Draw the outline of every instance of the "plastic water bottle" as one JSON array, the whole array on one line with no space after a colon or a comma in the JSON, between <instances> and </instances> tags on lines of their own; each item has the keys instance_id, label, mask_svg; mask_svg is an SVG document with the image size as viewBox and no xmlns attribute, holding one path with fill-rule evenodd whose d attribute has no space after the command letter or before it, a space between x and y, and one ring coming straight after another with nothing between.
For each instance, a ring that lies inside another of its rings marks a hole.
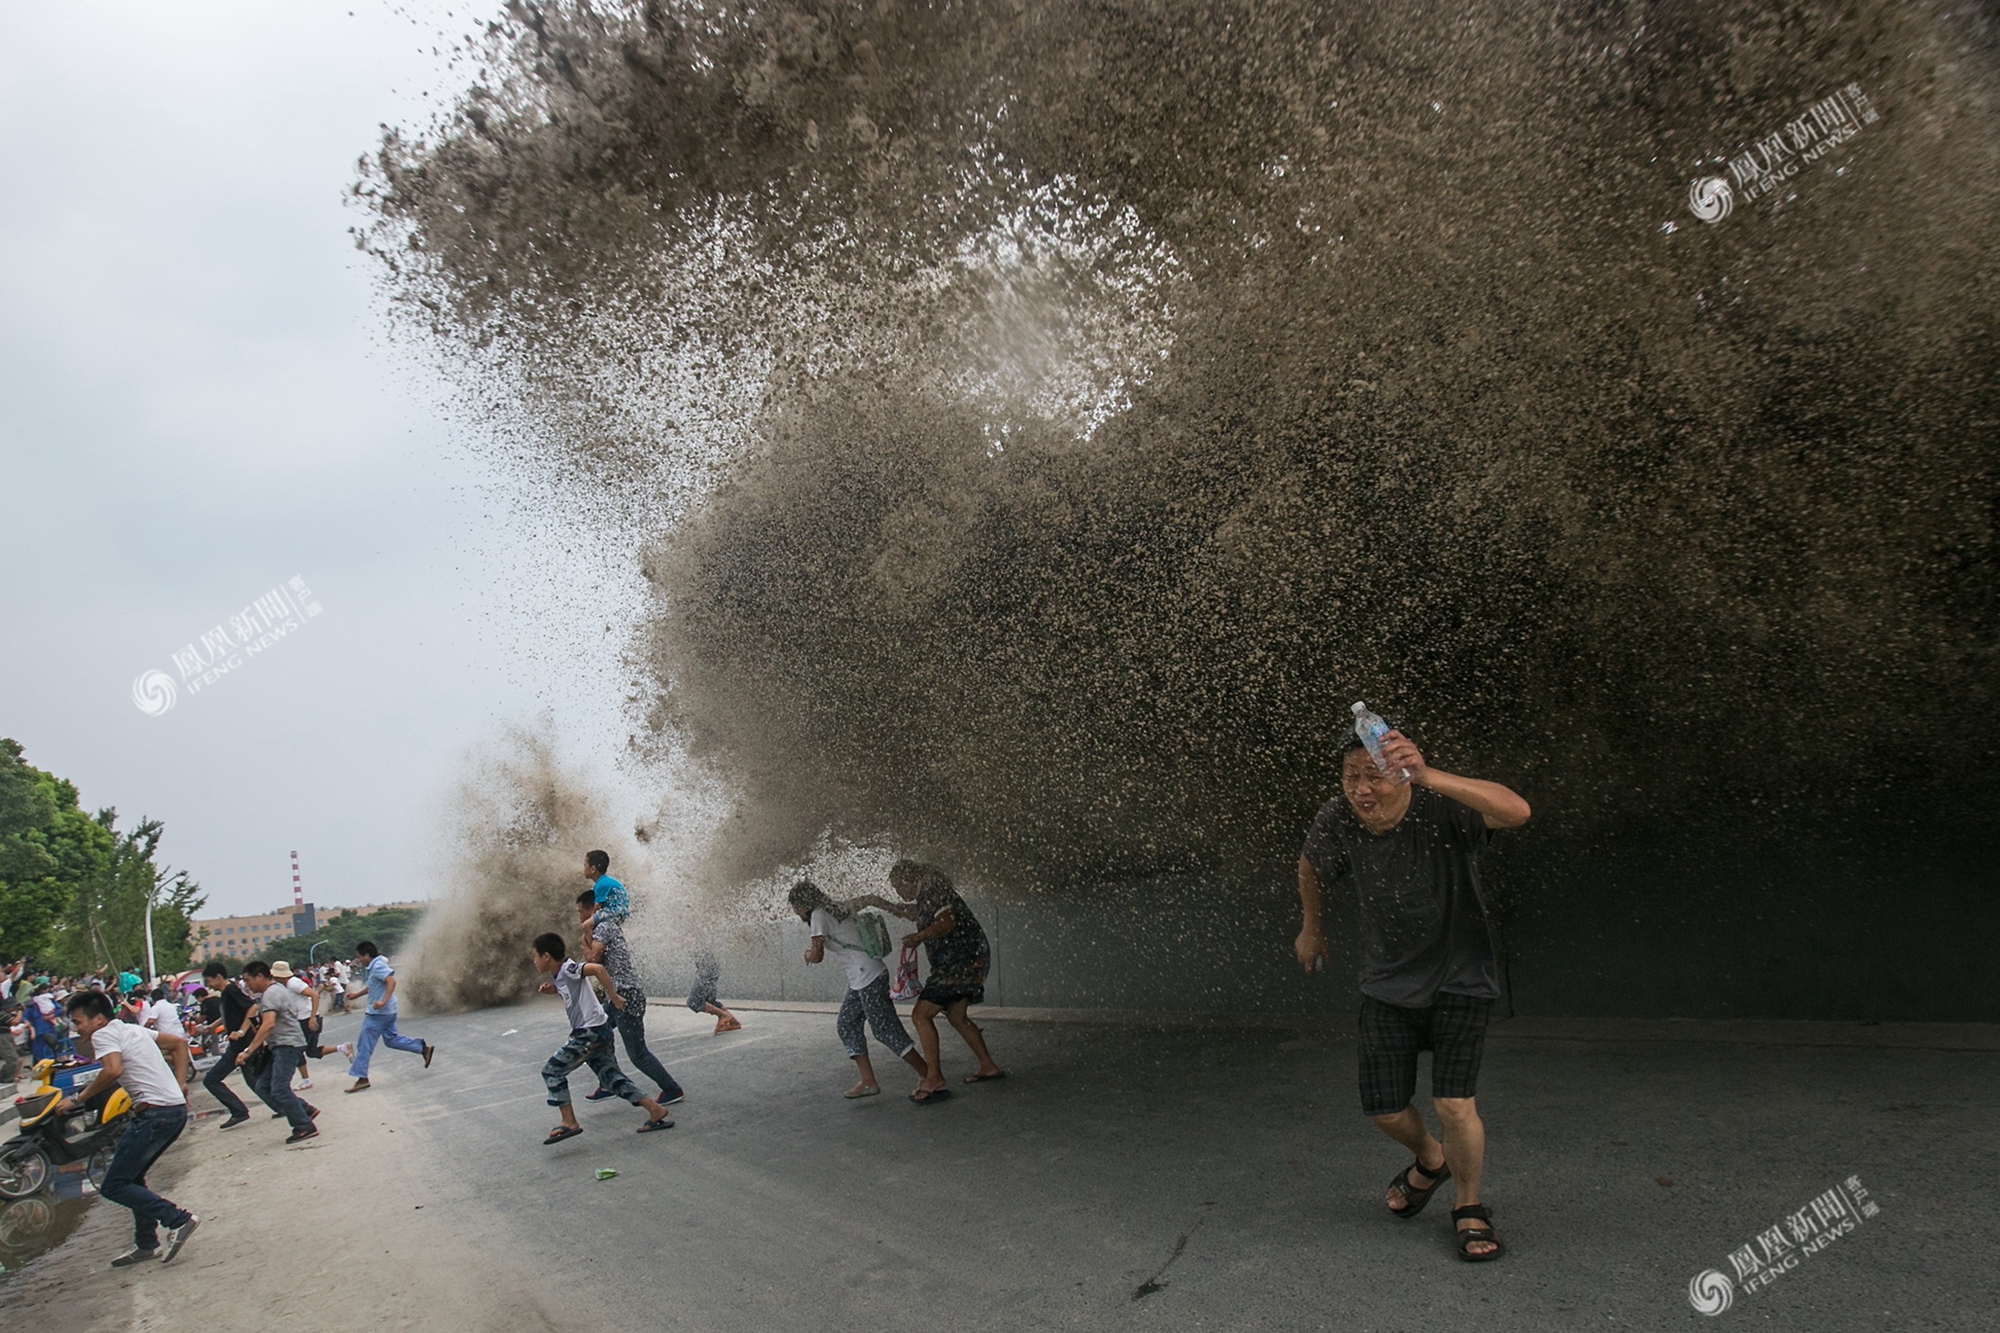
<instances>
[{"instance_id":1,"label":"plastic water bottle","mask_svg":"<svg viewBox=\"0 0 2000 1333\"><path fill-rule=\"evenodd\" d=\"M1384 761L1383 738L1389 731L1388 725L1379 715L1369 710L1364 702L1357 701L1352 705L1356 734L1366 747L1377 768L1399 785L1408 784L1411 775L1407 768L1398 768L1391 772Z\"/></svg>"}]
</instances>

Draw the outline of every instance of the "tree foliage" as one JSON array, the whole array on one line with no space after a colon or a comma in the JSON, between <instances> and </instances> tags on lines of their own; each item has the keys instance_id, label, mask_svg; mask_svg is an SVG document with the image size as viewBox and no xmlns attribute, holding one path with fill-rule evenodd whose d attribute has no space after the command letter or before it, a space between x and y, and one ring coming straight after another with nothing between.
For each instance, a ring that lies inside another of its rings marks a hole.
<instances>
[{"instance_id":1,"label":"tree foliage","mask_svg":"<svg viewBox=\"0 0 2000 1333\"><path fill-rule=\"evenodd\" d=\"M152 899L156 965L164 972L186 965L190 919L206 901L198 885L185 873L163 873L154 861L164 829L159 820L143 820L131 831L119 832L115 808L85 813L75 785L25 763L19 742L0 738L0 954L35 956L56 971L79 973L112 967L143 971L146 957L146 905Z\"/></svg>"}]
</instances>

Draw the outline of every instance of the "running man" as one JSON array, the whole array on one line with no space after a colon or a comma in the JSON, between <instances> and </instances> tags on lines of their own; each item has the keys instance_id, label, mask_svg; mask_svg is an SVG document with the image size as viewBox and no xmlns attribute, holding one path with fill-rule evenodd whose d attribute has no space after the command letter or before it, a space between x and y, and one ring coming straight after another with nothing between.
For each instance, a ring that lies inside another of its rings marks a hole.
<instances>
[{"instance_id":1,"label":"running man","mask_svg":"<svg viewBox=\"0 0 2000 1333\"><path fill-rule=\"evenodd\" d=\"M249 1028L258 1002L241 979L230 980L225 963L212 961L204 966L204 981L216 991L220 1007L220 1018L211 1031L226 1035L227 1043L222 1055L210 1066L201 1083L227 1113L227 1118L218 1128L233 1130L249 1120L248 1107L225 1082L238 1068L238 1058L249 1039Z\"/></svg>"},{"instance_id":2,"label":"running man","mask_svg":"<svg viewBox=\"0 0 2000 1333\"><path fill-rule=\"evenodd\" d=\"M603 965L623 1003L615 1007L611 1018L634 1068L659 1085L659 1103L670 1107L683 1101L686 1094L647 1045L644 1022L647 1000L618 917L598 914L594 894L588 889L577 897L578 924L583 932L585 961ZM617 1095L607 1083L588 1094L585 1100L600 1101Z\"/></svg>"},{"instance_id":3,"label":"running man","mask_svg":"<svg viewBox=\"0 0 2000 1333\"><path fill-rule=\"evenodd\" d=\"M372 1087L368 1076L371 1057L378 1040L394 1050L421 1055L424 1067L429 1069L436 1049L425 1041L401 1034L396 1029L397 1008L395 971L372 942L364 940L356 945L356 967L365 974L365 993L369 1002L364 1013L349 1072L356 1082L344 1091L352 1094ZM361 998L362 990L347 994L349 1000Z\"/></svg>"},{"instance_id":4,"label":"running man","mask_svg":"<svg viewBox=\"0 0 2000 1333\"><path fill-rule=\"evenodd\" d=\"M287 1119L293 1133L284 1141L291 1145L317 1137L317 1109L297 1097L290 1084L301 1063L307 1040L301 1022L307 1013L307 1002L284 985L293 975L286 959L266 964L256 960L245 965L242 973L246 986L259 1002L254 1014L255 1031L235 1058L244 1068L252 1090L276 1117ZM260 1051L266 1052L264 1062L254 1060Z\"/></svg>"},{"instance_id":5,"label":"running man","mask_svg":"<svg viewBox=\"0 0 2000 1333\"><path fill-rule=\"evenodd\" d=\"M87 1041L102 1070L84 1091L63 1103L65 1112L122 1084L132 1102L130 1122L117 1143L99 1191L102 1196L133 1212L135 1232L134 1246L112 1260L113 1267L127 1267L157 1258L172 1260L198 1225L198 1217L150 1190L145 1183L148 1170L183 1131L189 1118L186 1097L187 1044L184 1038L154 1032L116 1019L110 999L99 991L85 991L70 998L66 1006L77 1038ZM159 1227L168 1228L164 1253L160 1252ZM164 1051L172 1054L175 1068L170 1068Z\"/></svg>"},{"instance_id":6,"label":"running man","mask_svg":"<svg viewBox=\"0 0 2000 1333\"><path fill-rule=\"evenodd\" d=\"M1504 1252L1487 1208L1478 1201L1486 1140L1474 1097L1490 1009L1500 994L1496 957L1480 891L1476 857L1496 829L1519 828L1532 814L1525 799L1498 783L1456 776L1429 767L1414 742L1393 729L1384 738L1385 773L1352 736L1340 751L1341 793L1320 808L1297 866L1304 925L1295 943L1296 956L1309 975L1326 965L1329 953L1321 918L1323 886L1352 896L1358 911L1360 945L1359 1073L1363 1110L1383 1132L1413 1153L1416 1159L1393 1179L1384 1198L1389 1210L1405 1220L1416 1215L1446 1178L1454 1181L1457 1252L1467 1261L1492 1260ZM1430 1050L1433 1105L1443 1128L1443 1143L1432 1137L1422 1114L1412 1104L1419 1051ZM1407 769L1407 786L1387 775Z\"/></svg>"}]
</instances>

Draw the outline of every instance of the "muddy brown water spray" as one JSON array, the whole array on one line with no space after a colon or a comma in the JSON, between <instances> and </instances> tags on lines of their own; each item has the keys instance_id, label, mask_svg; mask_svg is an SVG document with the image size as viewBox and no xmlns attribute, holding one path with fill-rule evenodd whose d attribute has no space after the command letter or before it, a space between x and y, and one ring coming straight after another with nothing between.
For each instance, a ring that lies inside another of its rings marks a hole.
<instances>
[{"instance_id":1,"label":"muddy brown water spray","mask_svg":"<svg viewBox=\"0 0 2000 1333\"><path fill-rule=\"evenodd\" d=\"M1632 857L1818 845L1825 829L1979 840L1994 831L1995 376L1996 56L1991 18L1941 5L871 4L514 4L482 35L455 110L433 127L389 132L356 186L391 300L446 353L528 485L564 513L592 500L651 521L637 550L658 602L633 637L650 686L645 723L723 776L742 803L705 878L722 889L801 858L820 837L889 838L1022 894L1233 862L1276 867L1333 779L1329 745L1357 696L1416 720L1440 764L1510 780L1539 808L1528 854L1552 942ZM1851 81L1882 118L1778 194L1708 226L1688 213L1688 183ZM1795 924L1837 910L1819 876L1777 866L1752 873L1768 911Z\"/></svg>"}]
</instances>

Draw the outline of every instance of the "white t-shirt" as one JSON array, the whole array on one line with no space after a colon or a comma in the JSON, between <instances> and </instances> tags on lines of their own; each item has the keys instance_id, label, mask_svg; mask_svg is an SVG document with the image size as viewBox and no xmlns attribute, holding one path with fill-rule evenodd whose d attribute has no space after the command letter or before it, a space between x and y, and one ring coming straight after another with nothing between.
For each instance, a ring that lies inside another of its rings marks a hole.
<instances>
[{"instance_id":1,"label":"white t-shirt","mask_svg":"<svg viewBox=\"0 0 2000 1333\"><path fill-rule=\"evenodd\" d=\"M186 1099L172 1070L157 1044L153 1031L114 1019L97 1030L92 1037L92 1052L98 1059L116 1050L122 1061L121 1083L134 1102L146 1106L186 1106Z\"/></svg>"},{"instance_id":2,"label":"white t-shirt","mask_svg":"<svg viewBox=\"0 0 2000 1333\"><path fill-rule=\"evenodd\" d=\"M141 1021L162 1033L184 1038L186 1034L176 1006L169 1000L157 1000L149 1003L146 1007Z\"/></svg>"},{"instance_id":3,"label":"white t-shirt","mask_svg":"<svg viewBox=\"0 0 2000 1333\"><path fill-rule=\"evenodd\" d=\"M572 959L566 959L551 980L562 998L573 1030L599 1028L608 1021L603 1006L584 974L580 963Z\"/></svg>"},{"instance_id":4,"label":"white t-shirt","mask_svg":"<svg viewBox=\"0 0 2000 1333\"><path fill-rule=\"evenodd\" d=\"M857 924L852 916L842 921L821 907L813 911L809 927L812 936L825 938L827 950L837 955L846 971L849 987L854 990L862 989L887 972L885 962L868 954L862 941Z\"/></svg>"}]
</instances>

